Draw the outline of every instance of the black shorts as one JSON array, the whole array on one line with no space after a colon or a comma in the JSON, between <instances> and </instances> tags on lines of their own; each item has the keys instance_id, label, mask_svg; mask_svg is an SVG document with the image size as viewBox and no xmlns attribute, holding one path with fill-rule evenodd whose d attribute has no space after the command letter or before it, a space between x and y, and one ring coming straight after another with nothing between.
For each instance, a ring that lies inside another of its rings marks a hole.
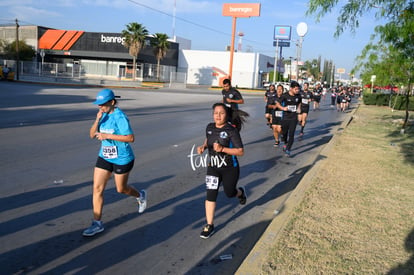
<instances>
[{"instance_id":1,"label":"black shorts","mask_svg":"<svg viewBox=\"0 0 414 275\"><path fill-rule=\"evenodd\" d=\"M277 116L275 115L278 110L274 110L274 112L272 114L272 125L281 125L282 118L281 116Z\"/></svg>"},{"instance_id":2,"label":"black shorts","mask_svg":"<svg viewBox=\"0 0 414 275\"><path fill-rule=\"evenodd\" d=\"M272 114L273 110L273 109L267 107L269 106L266 106L265 109L265 114Z\"/></svg>"},{"instance_id":3,"label":"black shorts","mask_svg":"<svg viewBox=\"0 0 414 275\"><path fill-rule=\"evenodd\" d=\"M119 165L111 163L100 157L98 157L95 167L103 169L108 171L113 172L116 174L123 174L127 173L131 171L134 165L134 161L133 159L130 163L123 165Z\"/></svg>"},{"instance_id":4,"label":"black shorts","mask_svg":"<svg viewBox=\"0 0 414 275\"><path fill-rule=\"evenodd\" d=\"M309 105L302 105L301 108L301 113L299 114L305 113L309 113Z\"/></svg>"},{"instance_id":5,"label":"black shorts","mask_svg":"<svg viewBox=\"0 0 414 275\"><path fill-rule=\"evenodd\" d=\"M272 121L272 125L281 125L282 118L281 117L277 117L273 116Z\"/></svg>"},{"instance_id":6,"label":"black shorts","mask_svg":"<svg viewBox=\"0 0 414 275\"><path fill-rule=\"evenodd\" d=\"M317 96L313 98L313 100L319 103L321 99L321 97L319 96Z\"/></svg>"}]
</instances>

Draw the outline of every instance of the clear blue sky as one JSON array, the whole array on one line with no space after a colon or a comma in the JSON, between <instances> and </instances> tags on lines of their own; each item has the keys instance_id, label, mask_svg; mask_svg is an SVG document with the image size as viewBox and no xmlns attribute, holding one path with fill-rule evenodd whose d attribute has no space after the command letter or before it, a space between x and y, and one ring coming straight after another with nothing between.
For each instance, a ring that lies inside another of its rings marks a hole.
<instances>
[{"instance_id":1,"label":"clear blue sky","mask_svg":"<svg viewBox=\"0 0 414 275\"><path fill-rule=\"evenodd\" d=\"M175 35L192 40L192 50L224 50L226 45L230 45L232 21L231 17L222 17L222 3L261 3L261 17L237 18L237 31L244 32L243 45L243 50L247 49L271 56L275 55L273 44L274 25L292 25L292 39L297 41L296 25L301 22L305 22L308 26L308 32L304 38L301 60L310 60L321 56L322 60L333 60L336 68L345 68L348 74L354 65L354 59L368 42L375 26L378 25L373 16L367 16L360 21L360 27L354 35L347 31L337 39L333 38L339 12L335 11L322 19L319 23L315 23L315 18L305 16L308 1L302 0L292 0L288 1L278 0L248 1L186 0L51 0L0 0L0 24L13 23L16 18L24 25L38 25L52 28L70 30L83 30L89 32L121 32L129 22L137 22L144 25L150 33L165 33L171 37L173 33L173 24L174 2L176 8ZM283 57L296 56L296 47L292 42L290 48L283 48ZM238 39L236 37L236 48Z\"/></svg>"}]
</instances>

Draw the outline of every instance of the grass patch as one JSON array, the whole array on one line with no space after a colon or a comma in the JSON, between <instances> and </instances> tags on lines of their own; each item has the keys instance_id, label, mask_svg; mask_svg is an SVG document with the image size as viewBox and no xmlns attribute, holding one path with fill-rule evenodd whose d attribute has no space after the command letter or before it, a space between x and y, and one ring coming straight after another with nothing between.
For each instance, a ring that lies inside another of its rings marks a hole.
<instances>
[{"instance_id":1,"label":"grass patch","mask_svg":"<svg viewBox=\"0 0 414 275\"><path fill-rule=\"evenodd\" d=\"M400 126L394 121L404 117L404 112L392 112L387 108L361 105L351 123L336 141L335 145L323 163L317 176L313 179L304 199L292 215L291 219L274 245L262 270L263 274L414 274L414 138L412 124L404 135L399 134Z\"/></svg>"}]
</instances>

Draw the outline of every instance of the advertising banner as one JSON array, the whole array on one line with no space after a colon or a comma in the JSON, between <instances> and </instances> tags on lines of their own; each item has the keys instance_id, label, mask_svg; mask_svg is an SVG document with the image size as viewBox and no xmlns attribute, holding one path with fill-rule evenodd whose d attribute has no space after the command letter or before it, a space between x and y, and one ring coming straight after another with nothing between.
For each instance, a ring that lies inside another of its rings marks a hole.
<instances>
[{"instance_id":1,"label":"advertising banner","mask_svg":"<svg viewBox=\"0 0 414 275\"><path fill-rule=\"evenodd\" d=\"M243 17L260 16L260 3L223 3L222 16Z\"/></svg>"}]
</instances>

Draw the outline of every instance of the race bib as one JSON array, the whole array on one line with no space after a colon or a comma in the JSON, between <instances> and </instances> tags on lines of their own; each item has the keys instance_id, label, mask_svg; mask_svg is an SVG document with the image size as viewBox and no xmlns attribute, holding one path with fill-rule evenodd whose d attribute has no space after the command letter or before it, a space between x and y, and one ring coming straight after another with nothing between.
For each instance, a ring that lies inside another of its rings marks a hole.
<instances>
[{"instance_id":1,"label":"race bib","mask_svg":"<svg viewBox=\"0 0 414 275\"><path fill-rule=\"evenodd\" d=\"M308 104L308 99L302 99L302 103L304 104Z\"/></svg>"},{"instance_id":2,"label":"race bib","mask_svg":"<svg viewBox=\"0 0 414 275\"><path fill-rule=\"evenodd\" d=\"M206 188L212 190L217 190L219 185L219 178L215 176L213 176L207 175L206 178Z\"/></svg>"},{"instance_id":3,"label":"race bib","mask_svg":"<svg viewBox=\"0 0 414 275\"><path fill-rule=\"evenodd\" d=\"M283 111L275 111L275 117L282 117Z\"/></svg>"},{"instance_id":4,"label":"race bib","mask_svg":"<svg viewBox=\"0 0 414 275\"><path fill-rule=\"evenodd\" d=\"M232 105L227 103L224 105L230 108L231 106Z\"/></svg>"},{"instance_id":5,"label":"race bib","mask_svg":"<svg viewBox=\"0 0 414 275\"><path fill-rule=\"evenodd\" d=\"M102 151L103 157L106 159L114 159L118 157L117 147L115 146L103 146Z\"/></svg>"},{"instance_id":6,"label":"race bib","mask_svg":"<svg viewBox=\"0 0 414 275\"><path fill-rule=\"evenodd\" d=\"M296 112L297 110L297 106L295 105L288 105L287 108L288 106L288 111L291 112Z\"/></svg>"}]
</instances>

